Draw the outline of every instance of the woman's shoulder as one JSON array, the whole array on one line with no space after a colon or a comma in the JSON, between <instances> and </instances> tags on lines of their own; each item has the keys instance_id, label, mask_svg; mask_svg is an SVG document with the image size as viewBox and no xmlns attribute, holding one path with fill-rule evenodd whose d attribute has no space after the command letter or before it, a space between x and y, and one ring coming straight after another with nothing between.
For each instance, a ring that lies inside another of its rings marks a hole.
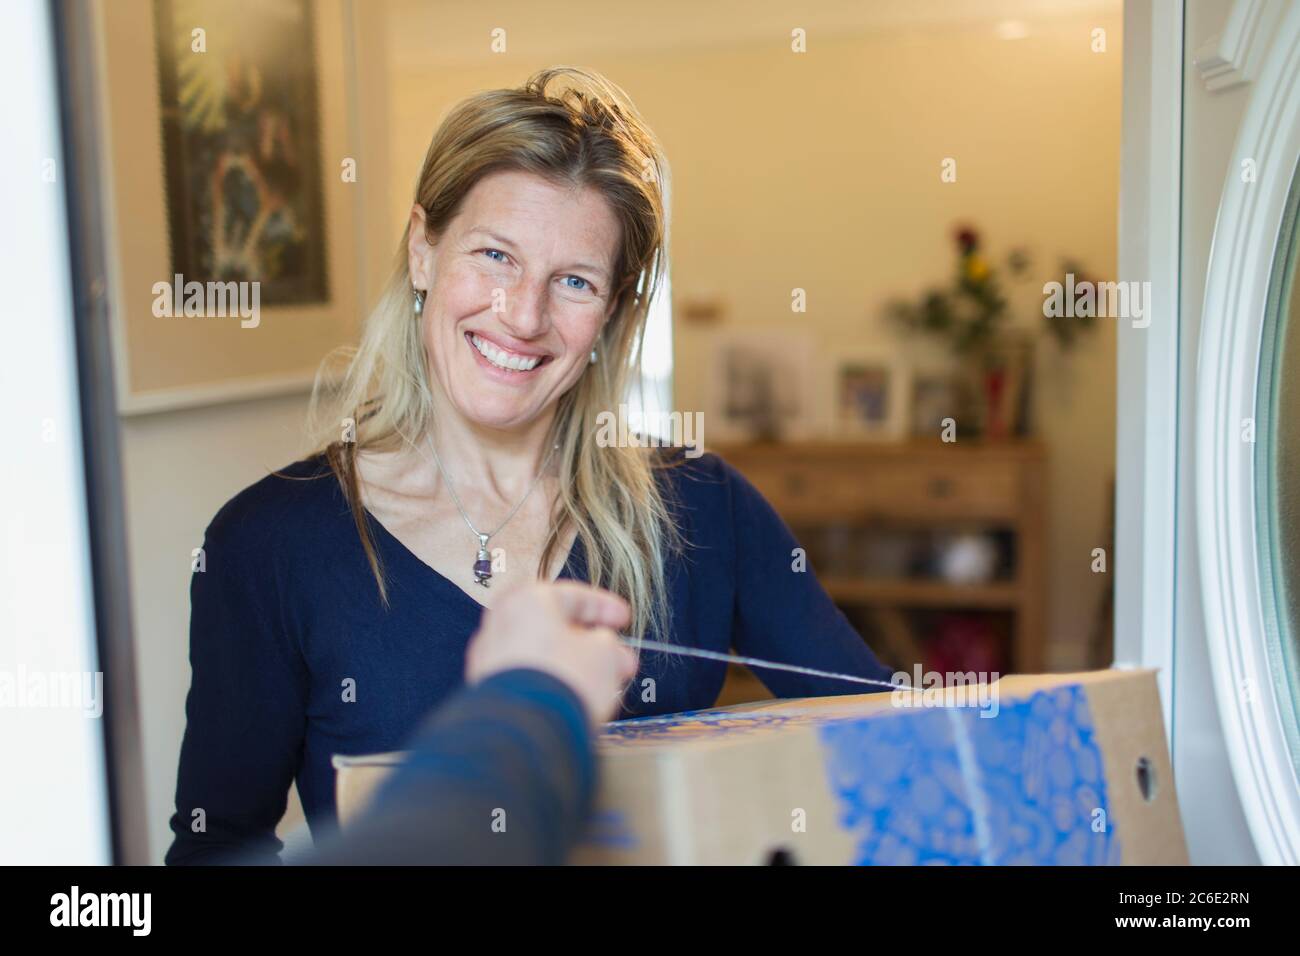
<instances>
[{"instance_id":1,"label":"woman's shoulder","mask_svg":"<svg viewBox=\"0 0 1300 956\"><path fill-rule=\"evenodd\" d=\"M251 551L262 549L271 544L281 545L287 540L301 540L301 530L322 526L323 508L337 506L346 512L346 503L337 480L323 454L317 454L293 462L270 472L229 499L218 511L206 529L206 540Z\"/></svg>"},{"instance_id":2,"label":"woman's shoulder","mask_svg":"<svg viewBox=\"0 0 1300 956\"><path fill-rule=\"evenodd\" d=\"M734 466L715 453L703 453L690 458L679 449L668 449L669 454L663 456L661 473L666 484L666 496L670 509L690 511L690 522L700 534L708 535L725 529L728 536L784 533L783 521L759 489Z\"/></svg>"},{"instance_id":3,"label":"woman's shoulder","mask_svg":"<svg viewBox=\"0 0 1300 956\"><path fill-rule=\"evenodd\" d=\"M737 469L716 453L673 447L659 449L656 463L658 472L671 497L693 506L705 506L728 501L737 494L746 495L754 493L752 487Z\"/></svg>"}]
</instances>

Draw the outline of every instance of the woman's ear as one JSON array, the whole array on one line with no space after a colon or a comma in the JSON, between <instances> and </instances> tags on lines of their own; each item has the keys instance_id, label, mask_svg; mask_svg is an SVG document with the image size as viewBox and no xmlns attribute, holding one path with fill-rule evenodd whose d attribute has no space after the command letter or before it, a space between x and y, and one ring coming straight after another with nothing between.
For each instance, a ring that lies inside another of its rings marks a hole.
<instances>
[{"instance_id":1,"label":"woman's ear","mask_svg":"<svg viewBox=\"0 0 1300 956\"><path fill-rule=\"evenodd\" d=\"M426 212L420 204L416 203L412 207L408 229L408 267L413 286L422 291L427 291L432 281L433 245L429 242L427 234L427 219Z\"/></svg>"}]
</instances>

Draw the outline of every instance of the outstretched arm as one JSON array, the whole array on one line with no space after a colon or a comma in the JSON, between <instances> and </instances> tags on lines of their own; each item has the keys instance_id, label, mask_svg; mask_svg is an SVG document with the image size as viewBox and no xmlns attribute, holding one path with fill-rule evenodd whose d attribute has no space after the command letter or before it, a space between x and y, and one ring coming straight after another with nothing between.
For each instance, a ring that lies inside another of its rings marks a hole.
<instances>
[{"instance_id":1,"label":"outstretched arm","mask_svg":"<svg viewBox=\"0 0 1300 956\"><path fill-rule=\"evenodd\" d=\"M622 688L636 671L636 657L618 642L616 631L626 626L631 613L623 599L586 585L567 582L534 585L508 595L488 613L467 651L467 687L432 717L414 741L408 758L354 825L296 862L316 864L562 864L586 822L596 779L591 742L592 723L612 717Z\"/></svg>"},{"instance_id":2,"label":"outstretched arm","mask_svg":"<svg viewBox=\"0 0 1300 956\"><path fill-rule=\"evenodd\" d=\"M338 836L300 859L289 858L286 862L316 865L489 864L560 864L580 835L590 809L596 772L587 719L578 696L559 679L536 670L518 669L497 674L460 692L431 718L412 743L408 759L380 790L363 816Z\"/></svg>"}]
</instances>

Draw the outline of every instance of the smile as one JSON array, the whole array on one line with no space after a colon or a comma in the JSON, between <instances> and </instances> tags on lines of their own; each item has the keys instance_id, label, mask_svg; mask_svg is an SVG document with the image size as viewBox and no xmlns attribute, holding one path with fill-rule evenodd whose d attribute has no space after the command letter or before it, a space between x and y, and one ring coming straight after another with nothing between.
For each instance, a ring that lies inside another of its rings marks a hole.
<instances>
[{"instance_id":1,"label":"smile","mask_svg":"<svg viewBox=\"0 0 1300 956\"><path fill-rule=\"evenodd\" d=\"M521 372L530 372L544 361L544 356L530 356L512 352L496 346L479 336L472 333L466 333L466 337L474 348L489 364L504 371Z\"/></svg>"}]
</instances>

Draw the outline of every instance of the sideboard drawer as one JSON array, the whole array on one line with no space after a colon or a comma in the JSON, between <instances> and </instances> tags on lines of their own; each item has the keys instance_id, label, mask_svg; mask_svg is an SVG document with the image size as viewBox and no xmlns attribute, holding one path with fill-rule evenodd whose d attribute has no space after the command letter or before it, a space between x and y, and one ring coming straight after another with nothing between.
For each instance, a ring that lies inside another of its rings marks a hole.
<instances>
[{"instance_id":1,"label":"sideboard drawer","mask_svg":"<svg viewBox=\"0 0 1300 956\"><path fill-rule=\"evenodd\" d=\"M741 464L739 468L787 522L859 515L869 508L876 496L873 491L871 471L860 463L844 461L793 460L784 462L767 461Z\"/></svg>"},{"instance_id":2,"label":"sideboard drawer","mask_svg":"<svg viewBox=\"0 0 1300 956\"><path fill-rule=\"evenodd\" d=\"M1013 518L1022 511L1021 470L1015 463L1002 461L934 462L919 460L884 463L878 467L873 481L879 504L893 514L910 517L968 517Z\"/></svg>"},{"instance_id":3,"label":"sideboard drawer","mask_svg":"<svg viewBox=\"0 0 1300 956\"><path fill-rule=\"evenodd\" d=\"M1023 511L1022 490L1023 465L1013 460L994 460L958 454L945 461L936 456L859 458L803 458L742 460L735 463L788 523L829 518L848 519L869 517L1013 519Z\"/></svg>"}]
</instances>

